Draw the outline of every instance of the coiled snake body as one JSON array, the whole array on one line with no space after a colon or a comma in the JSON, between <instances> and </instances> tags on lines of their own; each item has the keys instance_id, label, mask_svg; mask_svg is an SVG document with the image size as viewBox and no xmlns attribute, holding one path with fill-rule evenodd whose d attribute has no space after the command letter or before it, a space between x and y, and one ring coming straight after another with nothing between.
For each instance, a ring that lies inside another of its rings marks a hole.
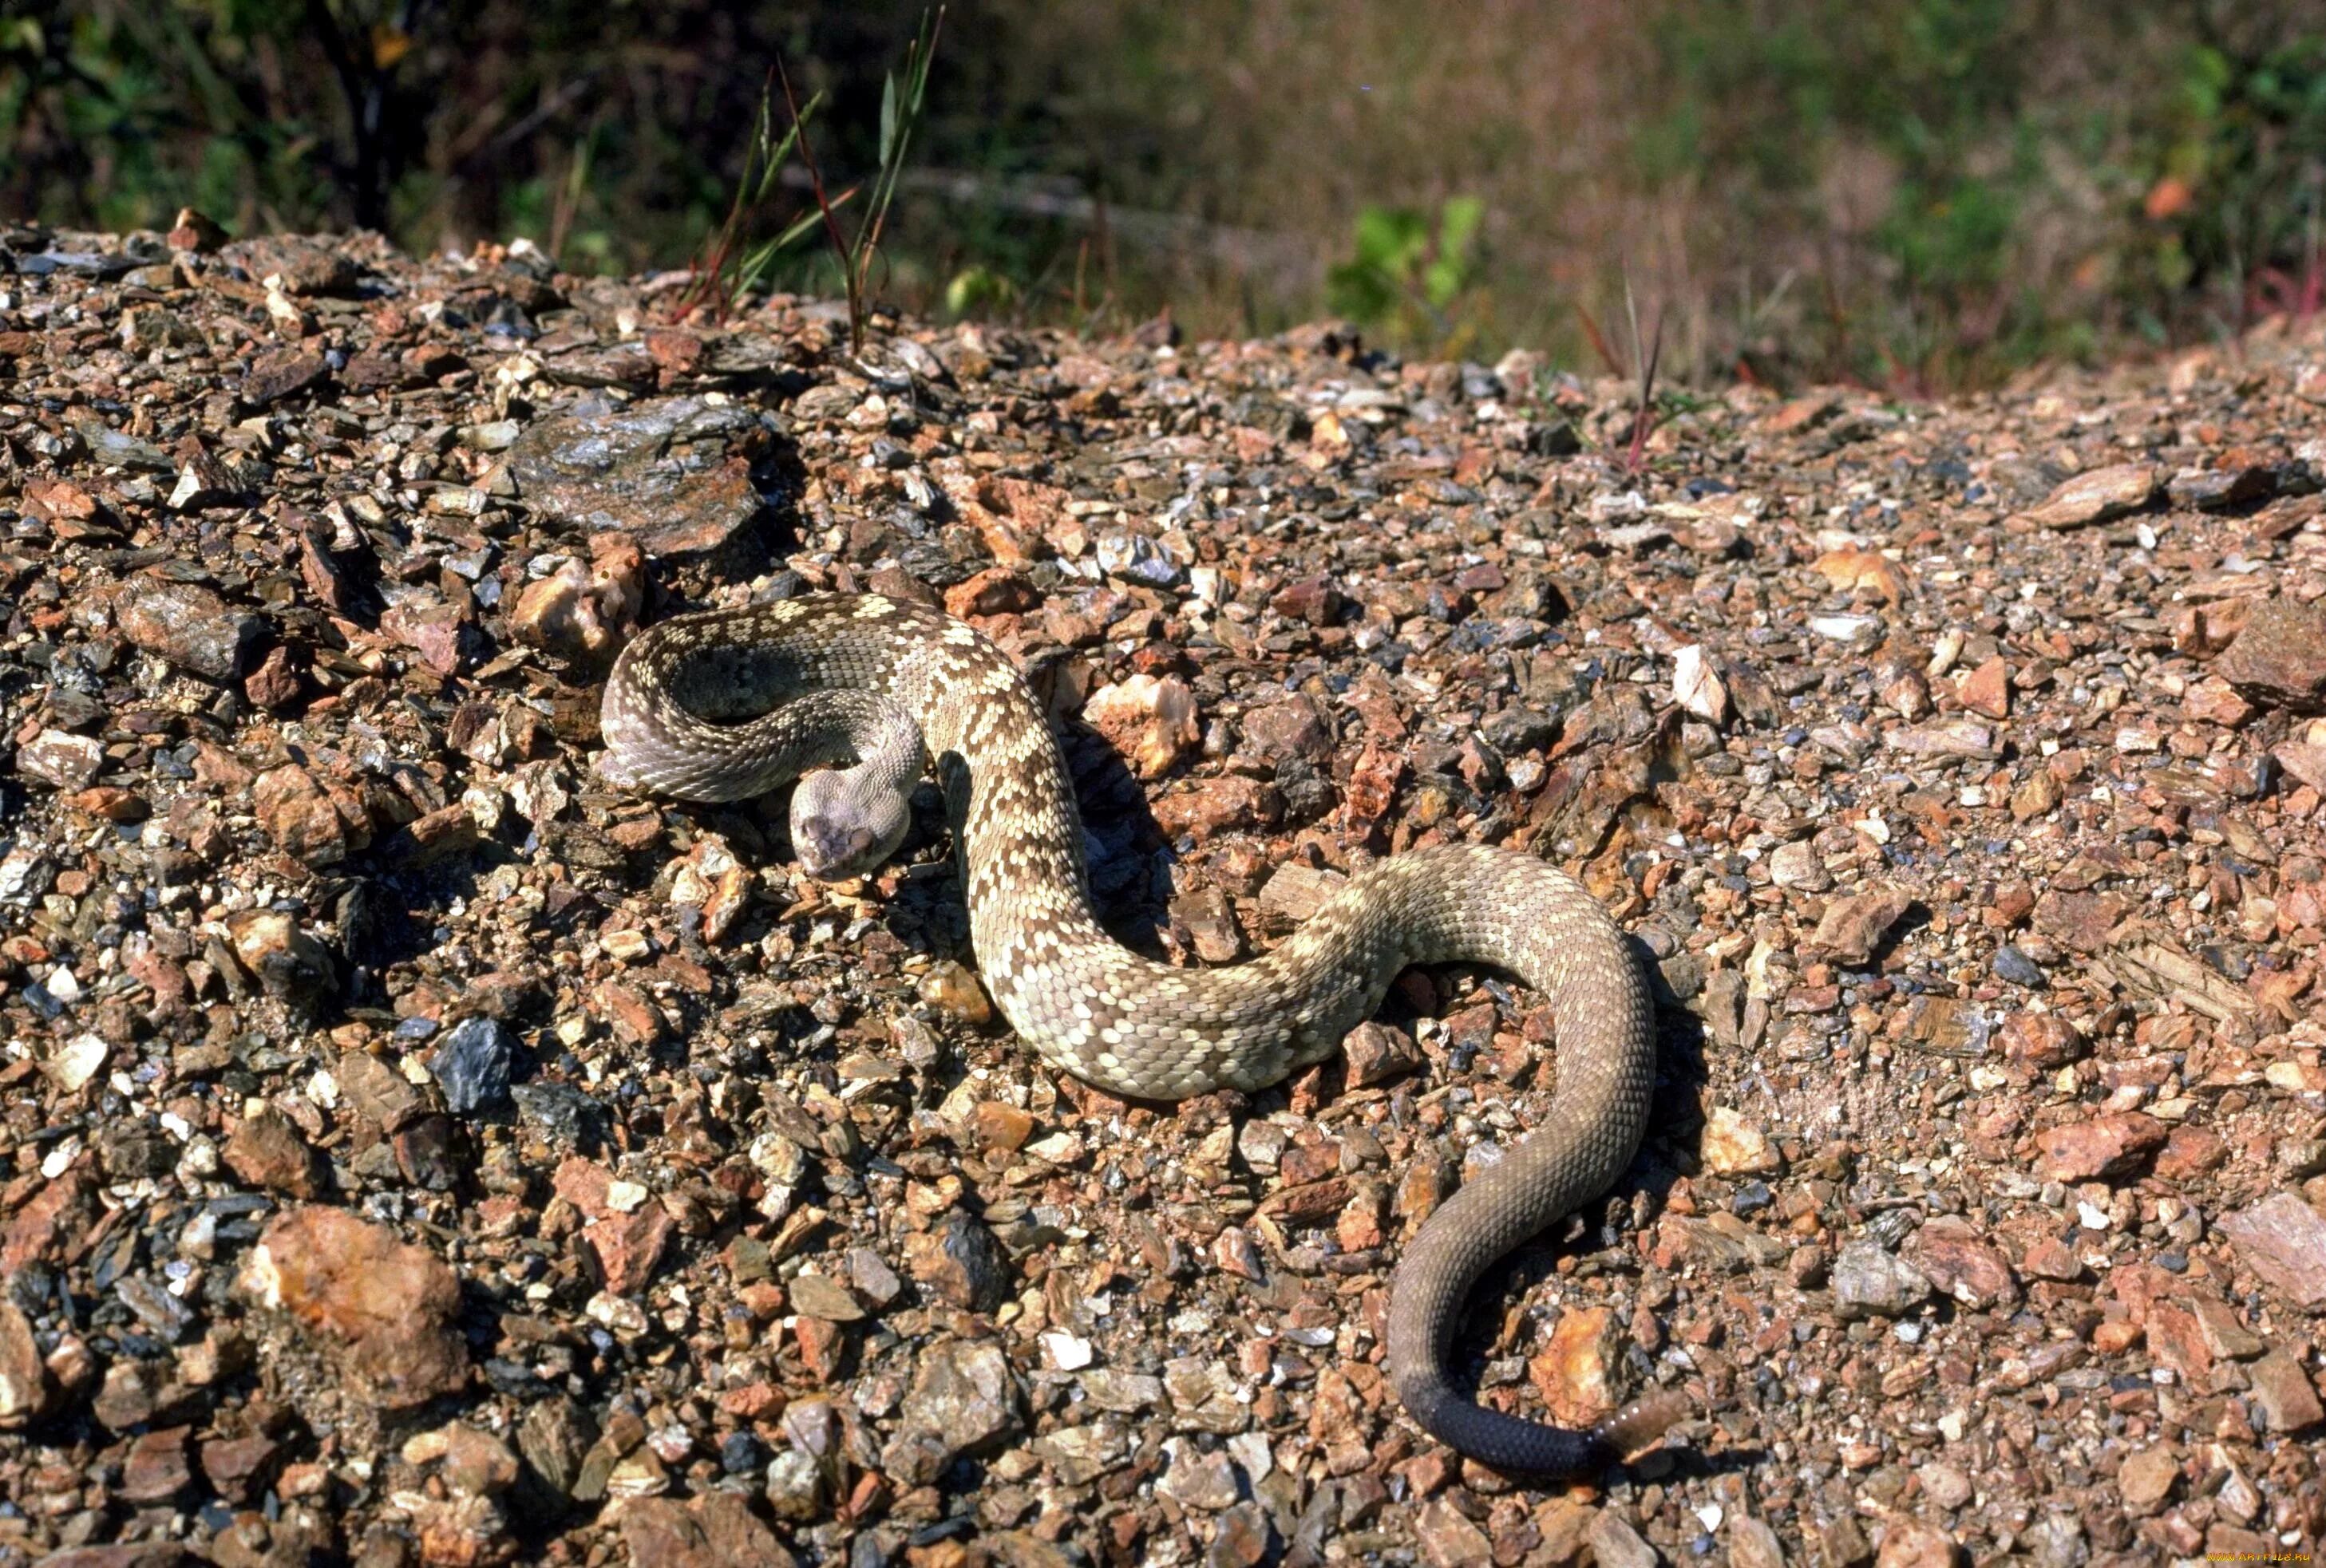
<instances>
[{"instance_id":1,"label":"coiled snake body","mask_svg":"<svg viewBox=\"0 0 2326 1568\"><path fill-rule=\"evenodd\" d=\"M1544 1126L1437 1209L1408 1248L1393 1282L1386 1345L1389 1374L1414 1418L1453 1448L1499 1468L1540 1474L1587 1472L1654 1436L1679 1414L1672 1396L1653 1396L1589 1432L1556 1429L1483 1408L1453 1390L1445 1369L1466 1294L1501 1257L1614 1183L1638 1148L1652 1089L1652 1017L1646 985L1618 929L1578 883L1530 856L1488 847L1450 844L1390 858L1356 876L1288 940L1264 956L1226 970L1173 969L1123 949L1098 923L1087 892L1083 829L1068 776L1041 708L1007 656L973 628L930 608L879 596L824 595L678 617L646 631L618 659L602 700L603 772L613 782L699 800L736 800L770 788L820 763L860 759L848 774L812 774L795 796L795 842L811 867L861 867L891 848L925 748L936 765L963 868L973 947L988 989L1021 1039L1052 1066L1123 1096L1174 1100L1223 1087L1256 1090L1330 1054L1409 964L1462 960L1505 967L1551 998L1558 1022L1558 1084Z\"/></svg>"}]
</instances>

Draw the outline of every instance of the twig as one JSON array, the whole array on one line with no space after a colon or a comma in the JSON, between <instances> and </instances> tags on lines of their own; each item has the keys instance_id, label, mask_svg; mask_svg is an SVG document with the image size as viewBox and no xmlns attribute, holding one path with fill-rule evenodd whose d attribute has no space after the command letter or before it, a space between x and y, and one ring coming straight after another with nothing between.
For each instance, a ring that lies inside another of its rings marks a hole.
<instances>
[{"instance_id":1,"label":"twig","mask_svg":"<svg viewBox=\"0 0 2326 1568\"><path fill-rule=\"evenodd\" d=\"M812 190L829 241L842 266L845 280L853 278L850 250L841 230L819 167L813 152L796 101L779 57L775 68L787 109L791 116L798 149L810 178Z\"/></svg>"},{"instance_id":2,"label":"twig","mask_svg":"<svg viewBox=\"0 0 2326 1568\"><path fill-rule=\"evenodd\" d=\"M1626 459L1626 471L1636 476L1645 467L1645 445L1655 422L1653 394L1655 379L1660 362L1664 324L1664 311L1660 303L1656 312L1651 339L1642 366L1639 400ZM1639 347L1638 321L1627 280L1626 288L1627 311L1631 318L1635 356Z\"/></svg>"},{"instance_id":3,"label":"twig","mask_svg":"<svg viewBox=\"0 0 2326 1568\"><path fill-rule=\"evenodd\" d=\"M1598 323L1587 310L1578 302L1573 307L1588 340L1611 376L1621 376L1624 372Z\"/></svg>"}]
</instances>

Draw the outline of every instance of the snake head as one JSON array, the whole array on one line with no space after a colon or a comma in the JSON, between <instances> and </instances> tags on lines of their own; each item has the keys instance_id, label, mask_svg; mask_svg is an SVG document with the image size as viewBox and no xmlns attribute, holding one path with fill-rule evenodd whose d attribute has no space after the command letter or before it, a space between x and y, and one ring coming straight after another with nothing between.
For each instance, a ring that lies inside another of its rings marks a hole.
<instances>
[{"instance_id":1,"label":"snake head","mask_svg":"<svg viewBox=\"0 0 2326 1568\"><path fill-rule=\"evenodd\" d=\"M811 877L826 882L842 881L870 874L896 849L910 821L905 803L888 793L871 789L851 770L814 772L803 777L795 792L789 815L793 846L803 868Z\"/></svg>"},{"instance_id":2,"label":"snake head","mask_svg":"<svg viewBox=\"0 0 2326 1568\"><path fill-rule=\"evenodd\" d=\"M870 827L828 817L796 818L792 824L793 845L805 872L819 881L840 881L861 876L872 869L882 857L877 835Z\"/></svg>"}]
</instances>

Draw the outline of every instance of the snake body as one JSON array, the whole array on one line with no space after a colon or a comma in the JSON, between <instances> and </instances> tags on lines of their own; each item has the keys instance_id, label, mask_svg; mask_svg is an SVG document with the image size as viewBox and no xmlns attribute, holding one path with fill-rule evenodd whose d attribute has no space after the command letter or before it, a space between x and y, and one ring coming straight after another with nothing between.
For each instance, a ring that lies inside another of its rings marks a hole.
<instances>
[{"instance_id":1,"label":"snake body","mask_svg":"<svg viewBox=\"0 0 2326 1568\"><path fill-rule=\"evenodd\" d=\"M1050 1065L1122 1096L1174 1100L1223 1088L1257 1090L1329 1055L1409 964L1468 960L1509 969L1551 999L1559 1025L1557 1089L1543 1126L1437 1208L1409 1247L1392 1284L1386 1346L1388 1373L1416 1421L1457 1451L1504 1470L1549 1475L1592 1471L1655 1435L1679 1414L1671 1396L1651 1396L1590 1431L1557 1429L1485 1409L1454 1390L1446 1370L1465 1301L1481 1276L1513 1248L1614 1184L1642 1137L1653 1081L1653 1016L1643 979L1616 925L1577 882L1529 855L1478 845L1443 845L1390 858L1353 877L1284 943L1251 961L1215 970L1168 967L1124 949L1098 923L1087 886L1083 829L1066 768L1040 706L1007 655L972 627L925 607L878 595L819 595L673 618L638 636L616 661L602 700L603 773L616 783L693 799L738 799L822 764L855 758L858 765L824 794L845 815L918 773L920 751L901 732L916 726L943 788L964 882L972 942L988 990L1019 1037Z\"/></svg>"}]
</instances>

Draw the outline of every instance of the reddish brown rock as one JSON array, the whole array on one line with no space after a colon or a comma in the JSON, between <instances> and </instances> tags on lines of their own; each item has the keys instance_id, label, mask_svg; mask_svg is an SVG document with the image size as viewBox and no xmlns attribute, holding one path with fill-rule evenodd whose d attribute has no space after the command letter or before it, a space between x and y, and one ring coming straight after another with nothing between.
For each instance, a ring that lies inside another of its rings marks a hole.
<instances>
[{"instance_id":1,"label":"reddish brown rock","mask_svg":"<svg viewBox=\"0 0 2326 1568\"><path fill-rule=\"evenodd\" d=\"M305 1199L313 1197L318 1190L313 1154L291 1121L270 1108L247 1118L237 1127L221 1152L227 1164L239 1179L249 1184Z\"/></svg>"},{"instance_id":2,"label":"reddish brown rock","mask_svg":"<svg viewBox=\"0 0 2326 1568\"><path fill-rule=\"evenodd\" d=\"M1614 1312L1607 1306L1571 1308L1561 1315L1547 1349L1528 1362L1529 1377L1541 1393L1555 1424L1573 1427L1592 1427L1614 1411L1617 1402L1612 1374L1618 1355Z\"/></svg>"},{"instance_id":3,"label":"reddish brown rock","mask_svg":"<svg viewBox=\"0 0 2326 1568\"><path fill-rule=\"evenodd\" d=\"M407 1408L465 1386L469 1370L468 1347L452 1323L461 1307L459 1280L433 1251L402 1242L393 1230L339 1210L311 1206L291 1209L268 1224L245 1270L241 1287L260 1305L284 1311L336 1352L351 1383L363 1396L391 1408Z\"/></svg>"},{"instance_id":4,"label":"reddish brown rock","mask_svg":"<svg viewBox=\"0 0 2326 1568\"><path fill-rule=\"evenodd\" d=\"M1421 1065L1426 1057L1410 1034L1393 1025L1370 1021L1357 1026L1344 1037L1343 1049L1346 1065L1346 1082L1351 1089L1364 1088L1388 1081Z\"/></svg>"},{"instance_id":5,"label":"reddish brown rock","mask_svg":"<svg viewBox=\"0 0 2326 1568\"><path fill-rule=\"evenodd\" d=\"M1235 774L1201 780L1193 788L1169 794L1152 802L1152 812L1158 826L1172 836L1189 835L1199 844L1227 833L1248 830L1279 821L1283 811L1283 797L1274 785Z\"/></svg>"},{"instance_id":6,"label":"reddish brown rock","mask_svg":"<svg viewBox=\"0 0 2326 1568\"><path fill-rule=\"evenodd\" d=\"M191 1483L191 1468L189 1444L191 1428L175 1426L144 1433L133 1441L124 1465L119 1491L125 1501L144 1506L170 1503Z\"/></svg>"},{"instance_id":7,"label":"reddish brown rock","mask_svg":"<svg viewBox=\"0 0 2326 1568\"><path fill-rule=\"evenodd\" d=\"M13 1302L0 1296L0 1431L23 1427L47 1412L54 1391L31 1322Z\"/></svg>"},{"instance_id":8,"label":"reddish brown rock","mask_svg":"<svg viewBox=\"0 0 2326 1568\"><path fill-rule=\"evenodd\" d=\"M2070 529L2104 521L2146 506L2159 489L2157 471L2145 464L2126 464L2089 470L2063 482L2042 504L2021 515L2022 521L2047 529Z\"/></svg>"},{"instance_id":9,"label":"reddish brown rock","mask_svg":"<svg viewBox=\"0 0 2326 1568\"><path fill-rule=\"evenodd\" d=\"M2082 1058L2089 1049L2080 1032L2071 1024L2055 1015L2022 1011L2009 1015L1999 1032L1999 1042L2006 1061L2039 1071L2049 1071Z\"/></svg>"},{"instance_id":10,"label":"reddish brown rock","mask_svg":"<svg viewBox=\"0 0 2326 1568\"><path fill-rule=\"evenodd\" d=\"M2240 1260L2266 1283L2305 1309L2326 1304L2326 1216L2292 1192L2279 1191L2220 1220L2218 1229L2236 1245Z\"/></svg>"},{"instance_id":11,"label":"reddish brown rock","mask_svg":"<svg viewBox=\"0 0 2326 1568\"><path fill-rule=\"evenodd\" d=\"M1829 902L1810 942L1845 964L1861 964L1868 960L1885 935L1912 905L1912 895L1898 889L1883 889L1836 898Z\"/></svg>"},{"instance_id":12,"label":"reddish brown rock","mask_svg":"<svg viewBox=\"0 0 2326 1568\"><path fill-rule=\"evenodd\" d=\"M1135 674L1093 694L1084 706L1084 719L1109 743L1140 778L1158 778L1201 739L1196 701L1189 686L1178 678Z\"/></svg>"},{"instance_id":13,"label":"reddish brown rock","mask_svg":"<svg viewBox=\"0 0 2326 1568\"><path fill-rule=\"evenodd\" d=\"M338 864L349 853L368 846L369 838L368 824L360 828L349 821L345 803L330 793L305 766L288 763L258 775L254 785L254 804L260 824L280 849L310 865L317 868Z\"/></svg>"},{"instance_id":14,"label":"reddish brown rock","mask_svg":"<svg viewBox=\"0 0 2326 1568\"><path fill-rule=\"evenodd\" d=\"M983 570L944 591L944 603L948 614L963 618L1009 613L1021 613L1038 608L1042 594L1023 575L1005 566Z\"/></svg>"},{"instance_id":15,"label":"reddish brown rock","mask_svg":"<svg viewBox=\"0 0 2326 1568\"><path fill-rule=\"evenodd\" d=\"M621 1537L633 1568L749 1568L752 1565L783 1562L791 1554L771 1530L754 1515L746 1498L736 1491L711 1490L686 1501L659 1497L639 1498L624 1507L620 1515Z\"/></svg>"},{"instance_id":16,"label":"reddish brown rock","mask_svg":"<svg viewBox=\"0 0 2326 1568\"><path fill-rule=\"evenodd\" d=\"M256 616L230 607L213 590L200 584L139 575L125 581L112 598L113 612L121 633L135 645L208 680L225 682L240 674L247 650L262 630Z\"/></svg>"},{"instance_id":17,"label":"reddish brown rock","mask_svg":"<svg viewBox=\"0 0 2326 1568\"><path fill-rule=\"evenodd\" d=\"M1912 1250L1914 1262L1936 1288L1968 1306L1980 1309L2014 1304L2020 1299L2019 1285L2005 1257L1967 1220L1945 1215L1930 1220L1916 1232Z\"/></svg>"},{"instance_id":18,"label":"reddish brown rock","mask_svg":"<svg viewBox=\"0 0 2326 1568\"><path fill-rule=\"evenodd\" d=\"M2143 1112L2126 1112L2049 1129L2037 1135L2039 1156L2035 1172L2041 1180L2075 1183L2128 1174L2141 1167L2165 1143L2167 1133L2163 1124Z\"/></svg>"},{"instance_id":19,"label":"reddish brown rock","mask_svg":"<svg viewBox=\"0 0 2326 1568\"><path fill-rule=\"evenodd\" d=\"M1958 700L1972 711L1995 719L2007 719L2010 711L2010 668L2004 659L1998 656L1987 660L1963 678L1957 690Z\"/></svg>"},{"instance_id":20,"label":"reddish brown rock","mask_svg":"<svg viewBox=\"0 0 2326 1568\"><path fill-rule=\"evenodd\" d=\"M588 1225L582 1233L597 1258L605 1289L615 1295L636 1295L651 1280L676 1231L662 1204L650 1201L628 1214L610 1214Z\"/></svg>"},{"instance_id":21,"label":"reddish brown rock","mask_svg":"<svg viewBox=\"0 0 2326 1568\"><path fill-rule=\"evenodd\" d=\"M2211 673L2261 703L2313 712L2326 706L2326 604L2278 597L2253 603L2244 628L2213 663Z\"/></svg>"},{"instance_id":22,"label":"reddish brown rock","mask_svg":"<svg viewBox=\"0 0 2326 1568\"><path fill-rule=\"evenodd\" d=\"M2154 1173L2163 1180L2184 1181L2217 1168L2228 1159L2228 1144L2217 1132L2200 1125L2184 1122L2174 1127L2157 1157Z\"/></svg>"},{"instance_id":23,"label":"reddish brown rock","mask_svg":"<svg viewBox=\"0 0 2326 1568\"><path fill-rule=\"evenodd\" d=\"M2270 1433L2290 1434L2303 1432L2326 1420L2326 1407L2321 1407L2318 1386L2298 1359L2285 1350L2273 1350L2254 1362L2247 1371L2253 1399L2259 1406Z\"/></svg>"}]
</instances>

